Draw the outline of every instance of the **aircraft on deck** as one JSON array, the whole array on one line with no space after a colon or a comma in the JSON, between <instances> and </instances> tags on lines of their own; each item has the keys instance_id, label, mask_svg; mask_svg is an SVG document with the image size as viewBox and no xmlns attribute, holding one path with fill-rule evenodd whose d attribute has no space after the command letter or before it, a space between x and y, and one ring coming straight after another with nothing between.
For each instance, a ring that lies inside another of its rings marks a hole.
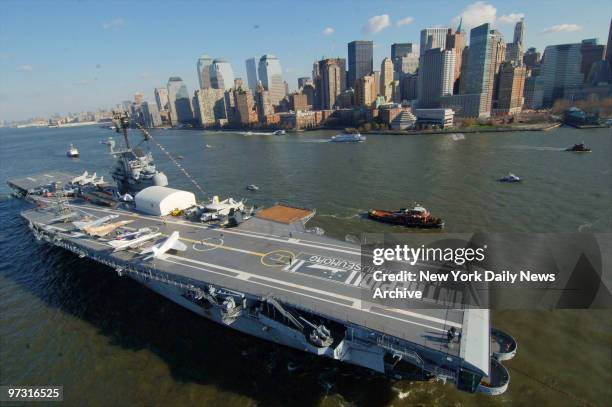
<instances>
[{"instance_id":1,"label":"aircraft on deck","mask_svg":"<svg viewBox=\"0 0 612 407\"><path fill-rule=\"evenodd\" d=\"M171 235L162 242L152 246L144 249L141 254L153 253L143 259L146 260L153 258L162 259L166 258L165 253L169 250L186 251L187 247L184 243L179 240L180 236L178 231L174 231Z\"/></svg>"},{"instance_id":2,"label":"aircraft on deck","mask_svg":"<svg viewBox=\"0 0 612 407\"><path fill-rule=\"evenodd\" d=\"M99 226L93 226L85 227L81 230L92 236L96 236L100 237L105 236L113 231L118 228L126 225L133 222L133 220L124 220L116 222L107 224Z\"/></svg>"},{"instance_id":3,"label":"aircraft on deck","mask_svg":"<svg viewBox=\"0 0 612 407\"><path fill-rule=\"evenodd\" d=\"M119 215L109 215L104 217L89 221L74 221L73 224L76 228L80 230L84 230L85 228L89 228L99 226L103 224L112 219L119 217Z\"/></svg>"},{"instance_id":4,"label":"aircraft on deck","mask_svg":"<svg viewBox=\"0 0 612 407\"><path fill-rule=\"evenodd\" d=\"M113 252L115 252L123 250L127 250L131 248L136 247L146 242L154 239L162 235L157 231L156 233L150 233L142 235L130 240L123 239L121 240L113 240L107 243L113 247Z\"/></svg>"}]
</instances>

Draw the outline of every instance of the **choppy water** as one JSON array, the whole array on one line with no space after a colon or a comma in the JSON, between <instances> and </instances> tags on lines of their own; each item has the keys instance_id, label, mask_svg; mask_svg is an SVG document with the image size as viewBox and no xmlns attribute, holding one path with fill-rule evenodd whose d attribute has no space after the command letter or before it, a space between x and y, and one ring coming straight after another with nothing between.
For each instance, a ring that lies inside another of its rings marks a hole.
<instances>
[{"instance_id":1,"label":"choppy water","mask_svg":"<svg viewBox=\"0 0 612 407\"><path fill-rule=\"evenodd\" d=\"M610 349L612 345L612 315L609 311L493 312L493 324L517 336L520 351L516 359L506 363L512 376L508 393L496 398L460 393L448 384L391 382L365 371L271 344L222 328L181 308L128 279L118 277L104 266L35 242L17 213L25 207L22 202L5 198L0 201L0 384L63 385L67 405L210 405L214 406L359 405L539 405L604 405L610 400ZM368 136L368 142L359 145L326 143L332 132L314 132L301 135L276 136L161 130L152 134L173 153L184 157L181 163L207 190L223 196L246 197L255 204L269 204L279 201L317 208L317 215L310 223L341 239L359 236L361 232L399 231L392 227L368 221L361 216L369 207L393 209L419 202L446 220L447 230L455 232L486 231L563 232L583 231L610 232L612 228L610 205L612 201L612 137L608 129L582 131L564 128L549 132L469 134L463 139L449 136ZM0 129L0 193L8 194L5 179L51 169L105 173L112 162L100 141L115 133L97 127L62 129ZM189 183L161 153L154 148L157 163L176 187L192 189ZM583 140L594 150L588 155L559 151ZM520 185L506 185L494 181L510 171L524 178ZM69 143L76 143L82 158L69 160L64 155ZM251 182L262 188L255 193L244 190ZM287 369L289 361L299 367L294 372Z\"/></svg>"}]
</instances>

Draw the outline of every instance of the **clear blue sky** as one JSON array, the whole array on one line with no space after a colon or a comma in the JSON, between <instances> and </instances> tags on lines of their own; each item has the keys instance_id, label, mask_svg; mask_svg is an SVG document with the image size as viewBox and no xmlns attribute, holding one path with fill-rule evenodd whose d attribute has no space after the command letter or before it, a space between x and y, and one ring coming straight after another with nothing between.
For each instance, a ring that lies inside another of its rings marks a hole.
<instances>
[{"instance_id":1,"label":"clear blue sky","mask_svg":"<svg viewBox=\"0 0 612 407\"><path fill-rule=\"evenodd\" d=\"M346 43L356 39L372 39L375 43L375 66L380 66L381 59L390 54L390 44L394 42L419 42L419 30L425 27L453 25L460 14L472 25L488 18L510 40L517 14L524 14L526 25L526 45L543 49L546 45L573 42L586 38L598 38L602 44L607 41L612 5L610 0L567 1L563 0L499 1L344 1L174 1L170 0L117 2L109 1L20 1L2 0L0 4L0 120L13 120L88 109L108 108L140 91L151 101L154 87L165 85L169 76L181 75L192 93L197 83L195 59L202 53L225 58L231 63L237 76L245 77L244 61L249 57L271 52L280 58L285 78L293 90L298 76L310 76L313 61L323 56L346 56Z\"/></svg>"}]
</instances>

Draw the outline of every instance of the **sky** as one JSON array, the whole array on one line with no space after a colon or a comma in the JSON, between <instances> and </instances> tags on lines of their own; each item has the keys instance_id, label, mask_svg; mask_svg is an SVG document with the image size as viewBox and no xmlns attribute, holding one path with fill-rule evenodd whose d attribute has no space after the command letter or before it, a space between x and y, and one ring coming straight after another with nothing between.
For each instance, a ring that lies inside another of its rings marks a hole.
<instances>
[{"instance_id":1,"label":"sky","mask_svg":"<svg viewBox=\"0 0 612 407\"><path fill-rule=\"evenodd\" d=\"M293 91L297 86L297 77L311 75L313 62L324 57L347 57L347 42L363 39L374 40L374 66L378 69L383 58L390 55L390 45L395 42L412 42L418 46L420 29L427 27L455 27L460 15L468 28L488 21L503 33L507 41L511 42L514 23L524 16L526 27L526 46L542 50L547 45L576 42L586 38L595 38L606 44L612 13L612 0L601 0L459 1L426 0L420 1L311 0L275 1L212 1L136 0L127 2L82 0L26 1L0 0L0 120L16 120L103 108L111 108L122 101L132 99L135 92L144 92L146 100L154 101L153 88L165 86L170 76L182 76L191 94L197 88L196 60L202 54L224 58L231 63L236 75L246 80L245 59L270 53L280 58L284 77Z\"/></svg>"}]
</instances>

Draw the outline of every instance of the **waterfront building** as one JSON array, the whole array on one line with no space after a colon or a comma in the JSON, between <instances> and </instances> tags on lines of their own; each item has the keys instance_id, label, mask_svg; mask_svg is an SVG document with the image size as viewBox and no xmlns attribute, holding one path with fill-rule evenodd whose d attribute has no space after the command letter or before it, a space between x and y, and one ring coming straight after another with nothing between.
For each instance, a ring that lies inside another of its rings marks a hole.
<instances>
[{"instance_id":1,"label":"waterfront building","mask_svg":"<svg viewBox=\"0 0 612 407\"><path fill-rule=\"evenodd\" d=\"M226 119L225 98L225 91L222 89L209 88L205 89L200 89L195 91L195 97L197 101L198 110L196 119L200 126L205 127L213 126L218 123L219 120Z\"/></svg>"},{"instance_id":2,"label":"waterfront building","mask_svg":"<svg viewBox=\"0 0 612 407\"><path fill-rule=\"evenodd\" d=\"M372 74L363 76L356 81L355 93L356 105L364 107L372 107L377 95L376 90L376 81L375 76Z\"/></svg>"},{"instance_id":3,"label":"waterfront building","mask_svg":"<svg viewBox=\"0 0 612 407\"><path fill-rule=\"evenodd\" d=\"M420 31L420 55L424 54L425 50L433 48L437 48L446 49L446 39L448 28L426 28Z\"/></svg>"},{"instance_id":4,"label":"waterfront building","mask_svg":"<svg viewBox=\"0 0 612 407\"><path fill-rule=\"evenodd\" d=\"M235 100L235 104L238 122L242 125L247 126L258 122L258 118L252 94L250 89L237 88L233 92Z\"/></svg>"},{"instance_id":5,"label":"waterfront building","mask_svg":"<svg viewBox=\"0 0 612 407\"><path fill-rule=\"evenodd\" d=\"M502 114L508 114L513 115L521 112L524 100L524 89L526 74L526 68L522 65L516 66L513 61L506 61L501 67L499 77L499 86L497 104L497 113Z\"/></svg>"},{"instance_id":6,"label":"waterfront building","mask_svg":"<svg viewBox=\"0 0 612 407\"><path fill-rule=\"evenodd\" d=\"M255 99L255 103L259 119L260 122L265 123L268 116L274 114L274 109L272 103L270 99L269 92L265 89L259 80L256 88Z\"/></svg>"},{"instance_id":7,"label":"waterfront building","mask_svg":"<svg viewBox=\"0 0 612 407\"><path fill-rule=\"evenodd\" d=\"M418 100L417 105L421 108L434 108L439 107L440 97L453 94L453 81L455 69L455 53L451 50L443 50L439 48L426 49L420 60L418 82Z\"/></svg>"},{"instance_id":8,"label":"waterfront building","mask_svg":"<svg viewBox=\"0 0 612 407\"><path fill-rule=\"evenodd\" d=\"M412 112L408 109L401 109L401 110L390 123L390 128L393 130L405 130L412 129L415 125L417 119Z\"/></svg>"},{"instance_id":9,"label":"waterfront building","mask_svg":"<svg viewBox=\"0 0 612 407\"><path fill-rule=\"evenodd\" d=\"M355 87L356 81L366 75L370 75L373 71L373 41L353 41L348 44L348 80L347 87Z\"/></svg>"},{"instance_id":10,"label":"waterfront building","mask_svg":"<svg viewBox=\"0 0 612 407\"><path fill-rule=\"evenodd\" d=\"M452 127L454 119L454 110L445 108L423 109L420 108L413 110L413 114L417 117L417 121L416 125L420 127L424 127L433 125L443 129L443 128Z\"/></svg>"},{"instance_id":11,"label":"waterfront building","mask_svg":"<svg viewBox=\"0 0 612 407\"><path fill-rule=\"evenodd\" d=\"M546 107L552 106L555 100L568 97L573 93L581 86L584 79L583 75L581 71L582 65L581 58L581 43L575 43L571 44L553 45L546 47L541 68L537 86L541 84L543 92L543 106Z\"/></svg>"},{"instance_id":12,"label":"waterfront building","mask_svg":"<svg viewBox=\"0 0 612 407\"><path fill-rule=\"evenodd\" d=\"M249 89L251 89L252 93L255 94L257 89L258 78L257 69L257 63L258 65L257 58L253 57L246 60L246 65L247 81Z\"/></svg>"},{"instance_id":13,"label":"waterfront building","mask_svg":"<svg viewBox=\"0 0 612 407\"><path fill-rule=\"evenodd\" d=\"M342 92L343 68L339 60L340 59L325 59L318 62L318 67L317 71L319 74L315 79L315 85L318 102L317 105L318 109L331 109L335 106L337 96Z\"/></svg>"},{"instance_id":14,"label":"waterfront building","mask_svg":"<svg viewBox=\"0 0 612 407\"><path fill-rule=\"evenodd\" d=\"M599 61L604 60L606 50L606 46L601 44L597 44L597 39L593 38L594 39L588 39L582 40L581 47L581 71L585 82L588 77L594 64Z\"/></svg>"},{"instance_id":15,"label":"waterfront building","mask_svg":"<svg viewBox=\"0 0 612 407\"><path fill-rule=\"evenodd\" d=\"M301 111L310 110L310 105L308 104L308 100L306 95L298 93L295 93L290 96L290 102L292 110L297 111Z\"/></svg>"},{"instance_id":16,"label":"waterfront building","mask_svg":"<svg viewBox=\"0 0 612 407\"><path fill-rule=\"evenodd\" d=\"M393 90L394 70L393 61L389 58L384 58L381 64L380 89L380 95L384 96L386 102L392 101L393 97Z\"/></svg>"},{"instance_id":17,"label":"waterfront building","mask_svg":"<svg viewBox=\"0 0 612 407\"><path fill-rule=\"evenodd\" d=\"M204 54L198 58L197 65L197 72L199 84L199 89L206 89L211 87L211 71L212 59L208 55Z\"/></svg>"},{"instance_id":18,"label":"waterfront building","mask_svg":"<svg viewBox=\"0 0 612 407\"><path fill-rule=\"evenodd\" d=\"M144 94L140 92L138 92L134 94L134 102L136 105L140 105L143 103L144 99Z\"/></svg>"},{"instance_id":19,"label":"waterfront building","mask_svg":"<svg viewBox=\"0 0 612 407\"><path fill-rule=\"evenodd\" d=\"M168 92L167 88L155 88L154 92L155 98L159 112L164 111L168 109L168 105L169 101L168 96Z\"/></svg>"},{"instance_id":20,"label":"waterfront building","mask_svg":"<svg viewBox=\"0 0 612 407\"><path fill-rule=\"evenodd\" d=\"M162 125L162 120L156 103L151 103L144 101L141 104L141 112L143 120L143 125L147 128L158 127Z\"/></svg>"},{"instance_id":21,"label":"waterfront building","mask_svg":"<svg viewBox=\"0 0 612 407\"><path fill-rule=\"evenodd\" d=\"M221 58L214 59L210 68L210 75L211 87L217 89L222 89L226 91L231 90L234 83L234 73L231 64L225 60Z\"/></svg>"},{"instance_id":22,"label":"waterfront building","mask_svg":"<svg viewBox=\"0 0 612 407\"><path fill-rule=\"evenodd\" d=\"M490 115L490 107L487 107L486 102L487 97L485 93L474 93L470 94L464 94L444 96L440 98L440 107L444 108L453 109L455 116L464 117L475 117L473 118L484 117Z\"/></svg>"},{"instance_id":23,"label":"waterfront building","mask_svg":"<svg viewBox=\"0 0 612 407\"><path fill-rule=\"evenodd\" d=\"M258 76L263 86L269 93L270 100L273 105L278 105L280 101L284 98L286 91L282 75L282 68L278 58L271 54L267 54L260 57L258 68Z\"/></svg>"},{"instance_id":24,"label":"waterfront building","mask_svg":"<svg viewBox=\"0 0 612 407\"><path fill-rule=\"evenodd\" d=\"M476 111L482 116L486 116L490 115L494 86L495 66L496 62L494 52L498 48L494 41L494 35L491 34L490 25L486 23L474 28L470 32L470 44L467 53L466 67L462 77L461 83L462 93L466 95L479 95L463 99L452 99L452 101L470 102L465 107L465 111L472 113ZM472 104L477 101L484 104L476 109L473 108Z\"/></svg>"},{"instance_id":25,"label":"waterfront building","mask_svg":"<svg viewBox=\"0 0 612 407\"><path fill-rule=\"evenodd\" d=\"M188 124L193 120L192 113L192 107L190 97L186 86L180 77L170 77L167 86L168 91L169 109L171 124L174 127L183 124Z\"/></svg>"},{"instance_id":26,"label":"waterfront building","mask_svg":"<svg viewBox=\"0 0 612 407\"><path fill-rule=\"evenodd\" d=\"M529 109L541 109L543 102L543 91L542 87L538 82L538 76L533 75L533 71L527 70L525 82L523 95L524 99L524 106Z\"/></svg>"},{"instance_id":27,"label":"waterfront building","mask_svg":"<svg viewBox=\"0 0 612 407\"><path fill-rule=\"evenodd\" d=\"M336 97L336 106L339 108L350 108L354 106L355 104L355 93L354 89L350 88L352 89L347 89L340 94Z\"/></svg>"}]
</instances>

